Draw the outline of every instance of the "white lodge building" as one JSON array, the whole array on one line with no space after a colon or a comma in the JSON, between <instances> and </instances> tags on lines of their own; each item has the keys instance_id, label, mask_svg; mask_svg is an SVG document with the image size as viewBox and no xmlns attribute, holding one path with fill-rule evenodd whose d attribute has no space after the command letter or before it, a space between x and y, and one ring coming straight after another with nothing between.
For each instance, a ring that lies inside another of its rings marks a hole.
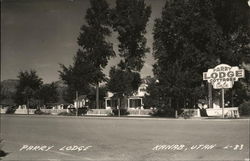
<instances>
[{"instance_id":1,"label":"white lodge building","mask_svg":"<svg viewBox=\"0 0 250 161\"><path fill-rule=\"evenodd\" d=\"M128 97L124 97L123 103L123 107L121 108L130 109L142 109L144 108L143 99L146 94L147 94L146 90L148 86L147 81L143 79L141 84L138 89L133 95ZM105 97L105 107L106 109L117 108L118 106L118 99L112 98L114 95L113 93L109 92L107 93L107 97Z\"/></svg>"}]
</instances>

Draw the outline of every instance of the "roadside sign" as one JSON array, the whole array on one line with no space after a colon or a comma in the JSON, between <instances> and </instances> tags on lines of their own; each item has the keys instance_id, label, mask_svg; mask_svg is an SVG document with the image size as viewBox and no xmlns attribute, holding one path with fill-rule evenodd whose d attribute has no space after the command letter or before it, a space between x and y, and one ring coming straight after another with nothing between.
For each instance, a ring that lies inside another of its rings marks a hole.
<instances>
[{"instance_id":1,"label":"roadside sign","mask_svg":"<svg viewBox=\"0 0 250 161\"><path fill-rule=\"evenodd\" d=\"M236 66L232 67L226 64L221 64L212 69L208 69L208 71L203 73L203 80L207 80L209 84L210 83L211 83L214 89L222 89L222 118L224 118L224 89L228 88L232 88L235 81L238 81L239 78L244 78L245 76L245 74L244 69L238 69L240 68Z\"/></svg>"},{"instance_id":2,"label":"roadside sign","mask_svg":"<svg viewBox=\"0 0 250 161\"><path fill-rule=\"evenodd\" d=\"M236 66L232 67L226 64L221 64L212 69L208 69L208 71L203 73L203 80L207 80L208 82L212 84L214 89L219 89L232 88L235 81L238 81L239 78L244 78L245 76L245 74L244 69L238 69L240 68Z\"/></svg>"}]
</instances>

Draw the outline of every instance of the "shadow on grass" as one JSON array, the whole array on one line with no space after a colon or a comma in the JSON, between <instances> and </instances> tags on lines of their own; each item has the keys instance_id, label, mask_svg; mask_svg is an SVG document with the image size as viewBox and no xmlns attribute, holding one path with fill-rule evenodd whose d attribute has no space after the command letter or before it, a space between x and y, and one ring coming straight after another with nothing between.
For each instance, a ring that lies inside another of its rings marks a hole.
<instances>
[{"instance_id":1,"label":"shadow on grass","mask_svg":"<svg viewBox=\"0 0 250 161\"><path fill-rule=\"evenodd\" d=\"M0 149L0 161L1 159L1 158L6 156L7 155L9 154Z\"/></svg>"},{"instance_id":2,"label":"shadow on grass","mask_svg":"<svg viewBox=\"0 0 250 161\"><path fill-rule=\"evenodd\" d=\"M3 151L2 148L3 144L2 146L3 139L0 139L0 161L1 159L1 158L6 156L7 154L8 156L8 153Z\"/></svg>"}]
</instances>

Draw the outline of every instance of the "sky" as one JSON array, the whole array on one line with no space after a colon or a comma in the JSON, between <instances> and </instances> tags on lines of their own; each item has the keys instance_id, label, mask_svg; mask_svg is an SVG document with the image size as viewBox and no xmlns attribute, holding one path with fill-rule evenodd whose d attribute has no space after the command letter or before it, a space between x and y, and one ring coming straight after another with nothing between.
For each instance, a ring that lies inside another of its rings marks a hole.
<instances>
[{"instance_id":1,"label":"sky","mask_svg":"<svg viewBox=\"0 0 250 161\"><path fill-rule=\"evenodd\" d=\"M1 80L12 79L17 79L17 75L21 71L33 69L37 71L38 75L42 78L45 83L49 83L53 81L59 81L59 77L60 63L67 66L73 63L73 57L79 48L77 44L77 37L79 36L80 28L85 23L85 19L84 19L86 11L89 7L89 0L1 0ZM152 55L152 49L153 37L152 32L155 18L160 17L162 9L165 3L165 0L145 0L147 4L152 7L152 13L147 26L147 34L145 35L147 39L147 46L151 48L150 53L147 53L144 66L141 72L141 77L152 76L152 65L155 61ZM119 61L119 57L111 59L104 72L108 77L109 67L116 65ZM114 36L108 39L114 44L115 51L117 51L118 42ZM108 0L108 2L113 8L115 0Z\"/></svg>"}]
</instances>

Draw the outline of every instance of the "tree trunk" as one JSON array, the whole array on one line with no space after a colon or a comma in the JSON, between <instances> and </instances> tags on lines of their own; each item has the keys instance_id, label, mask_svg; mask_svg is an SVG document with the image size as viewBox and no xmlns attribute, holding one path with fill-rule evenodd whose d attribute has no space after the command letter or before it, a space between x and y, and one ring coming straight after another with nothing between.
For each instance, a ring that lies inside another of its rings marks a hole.
<instances>
[{"instance_id":1,"label":"tree trunk","mask_svg":"<svg viewBox=\"0 0 250 161\"><path fill-rule=\"evenodd\" d=\"M27 98L27 108L26 106L27 110L27 114L29 115L29 98Z\"/></svg>"},{"instance_id":2,"label":"tree trunk","mask_svg":"<svg viewBox=\"0 0 250 161\"><path fill-rule=\"evenodd\" d=\"M209 104L209 108L213 108L213 101L212 96L213 98L212 93L212 84L210 83L208 83L208 94Z\"/></svg>"},{"instance_id":3,"label":"tree trunk","mask_svg":"<svg viewBox=\"0 0 250 161\"><path fill-rule=\"evenodd\" d=\"M78 95L78 91L76 91L76 116L78 116L78 102L79 104Z\"/></svg>"},{"instance_id":4,"label":"tree trunk","mask_svg":"<svg viewBox=\"0 0 250 161\"><path fill-rule=\"evenodd\" d=\"M234 90L232 88L231 97L231 107L234 107Z\"/></svg>"},{"instance_id":5,"label":"tree trunk","mask_svg":"<svg viewBox=\"0 0 250 161\"><path fill-rule=\"evenodd\" d=\"M99 109L99 82L97 82L96 87L96 109Z\"/></svg>"}]
</instances>

